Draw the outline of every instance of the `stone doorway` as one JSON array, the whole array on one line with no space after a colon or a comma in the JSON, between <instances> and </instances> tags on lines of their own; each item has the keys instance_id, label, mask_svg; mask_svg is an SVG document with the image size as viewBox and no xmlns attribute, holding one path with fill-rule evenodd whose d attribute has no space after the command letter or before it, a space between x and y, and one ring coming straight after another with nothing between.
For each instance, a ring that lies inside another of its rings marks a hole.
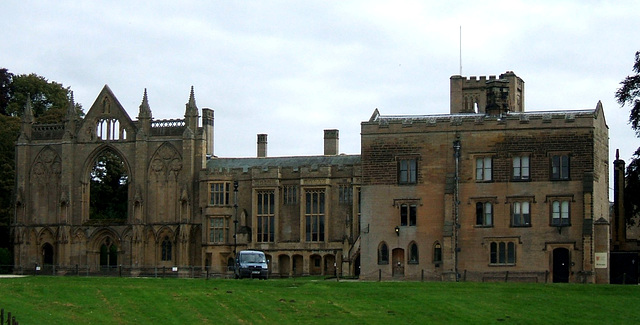
<instances>
[{"instance_id":1,"label":"stone doorway","mask_svg":"<svg viewBox=\"0 0 640 325\"><path fill-rule=\"evenodd\" d=\"M400 248L395 248L392 252L392 264L393 262L392 276L397 277L404 277L404 267L405 263L404 258L404 249Z\"/></svg>"},{"instance_id":2,"label":"stone doorway","mask_svg":"<svg viewBox=\"0 0 640 325\"><path fill-rule=\"evenodd\" d=\"M570 268L570 253L568 249L564 248L557 248L553 250L553 283L565 283L569 282Z\"/></svg>"}]
</instances>

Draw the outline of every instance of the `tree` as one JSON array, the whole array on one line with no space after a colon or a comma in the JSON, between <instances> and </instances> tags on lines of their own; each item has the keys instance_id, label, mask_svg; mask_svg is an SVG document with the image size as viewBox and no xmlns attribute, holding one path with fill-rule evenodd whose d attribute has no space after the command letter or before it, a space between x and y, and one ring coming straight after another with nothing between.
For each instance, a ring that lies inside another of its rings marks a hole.
<instances>
[{"instance_id":1,"label":"tree","mask_svg":"<svg viewBox=\"0 0 640 325\"><path fill-rule=\"evenodd\" d=\"M615 95L617 100L623 107L628 104L631 107L629 121L633 130L637 133L635 134L640 137L640 51L635 53L635 62L632 69L636 74L628 76L620 83L621 87L617 90ZM625 201L625 215L627 222L632 223L634 217L640 215L640 148L638 148L634 154L631 161L628 165L626 170L624 195Z\"/></svg>"},{"instance_id":2,"label":"tree","mask_svg":"<svg viewBox=\"0 0 640 325\"><path fill-rule=\"evenodd\" d=\"M9 228L13 213L13 197L15 182L15 144L20 128L20 119L17 117L7 116L0 114L0 247L10 247L10 233Z\"/></svg>"},{"instance_id":3,"label":"tree","mask_svg":"<svg viewBox=\"0 0 640 325\"><path fill-rule=\"evenodd\" d=\"M9 72L6 68L0 68L0 114L5 115L9 115L7 112L7 108L10 98L10 86L13 76L13 74Z\"/></svg>"},{"instance_id":4,"label":"tree","mask_svg":"<svg viewBox=\"0 0 640 325\"><path fill-rule=\"evenodd\" d=\"M107 150L97 158L95 163L91 172L90 191L90 219L126 220L127 216L128 190L128 177L125 164L117 154L109 150Z\"/></svg>"},{"instance_id":5,"label":"tree","mask_svg":"<svg viewBox=\"0 0 640 325\"><path fill-rule=\"evenodd\" d=\"M33 74L14 75L4 68L0 68L0 247L11 248L10 225L14 211L13 206L15 179L15 142L19 135L21 122L20 117L23 113L27 98L30 97L35 118L37 123L58 123L64 121L72 94L69 87L64 88L62 84L47 81L44 77ZM84 115L81 105L76 104L75 108L79 118Z\"/></svg>"},{"instance_id":6,"label":"tree","mask_svg":"<svg viewBox=\"0 0 640 325\"><path fill-rule=\"evenodd\" d=\"M7 115L17 116L21 116L27 101L27 97L30 97L33 112L37 123L54 123L61 122L66 115L71 97L71 92L70 87L64 88L63 85L54 81L49 81L43 77L33 73L28 75L25 74L13 76L10 85L10 99L6 108ZM76 109L78 116L83 116L81 105L76 104Z\"/></svg>"}]
</instances>

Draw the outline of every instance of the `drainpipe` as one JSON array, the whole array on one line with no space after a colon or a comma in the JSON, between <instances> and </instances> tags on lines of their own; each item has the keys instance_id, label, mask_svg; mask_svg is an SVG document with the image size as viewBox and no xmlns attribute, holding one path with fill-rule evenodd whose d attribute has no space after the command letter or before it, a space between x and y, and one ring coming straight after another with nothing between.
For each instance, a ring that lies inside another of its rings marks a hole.
<instances>
[{"instance_id":1,"label":"drainpipe","mask_svg":"<svg viewBox=\"0 0 640 325\"><path fill-rule=\"evenodd\" d=\"M455 174L454 197L454 269L456 278L456 282L458 282L460 278L458 268L458 253L460 249L459 246L459 239L458 241L460 224L459 223L459 203L460 205L459 196L459 170L460 152L461 146L459 140L455 140L453 143L454 154L455 160Z\"/></svg>"},{"instance_id":2,"label":"drainpipe","mask_svg":"<svg viewBox=\"0 0 640 325\"><path fill-rule=\"evenodd\" d=\"M234 258L236 258L237 254L237 235L238 215L238 206L237 202L238 192L238 181L234 181L233 185L234 187L234 237Z\"/></svg>"}]
</instances>

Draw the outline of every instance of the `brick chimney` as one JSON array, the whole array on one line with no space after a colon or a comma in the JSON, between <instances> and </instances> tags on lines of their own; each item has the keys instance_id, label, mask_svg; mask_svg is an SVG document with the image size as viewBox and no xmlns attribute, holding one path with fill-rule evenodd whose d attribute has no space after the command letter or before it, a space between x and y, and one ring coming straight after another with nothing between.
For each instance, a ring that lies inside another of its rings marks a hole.
<instances>
[{"instance_id":1,"label":"brick chimney","mask_svg":"<svg viewBox=\"0 0 640 325\"><path fill-rule=\"evenodd\" d=\"M339 151L339 131L335 129L330 129L328 130L324 130L324 155L327 156L334 155L338 155Z\"/></svg>"},{"instance_id":2,"label":"brick chimney","mask_svg":"<svg viewBox=\"0 0 640 325\"><path fill-rule=\"evenodd\" d=\"M259 158L263 158L267 156L267 134L258 134L257 137L257 157Z\"/></svg>"}]
</instances>

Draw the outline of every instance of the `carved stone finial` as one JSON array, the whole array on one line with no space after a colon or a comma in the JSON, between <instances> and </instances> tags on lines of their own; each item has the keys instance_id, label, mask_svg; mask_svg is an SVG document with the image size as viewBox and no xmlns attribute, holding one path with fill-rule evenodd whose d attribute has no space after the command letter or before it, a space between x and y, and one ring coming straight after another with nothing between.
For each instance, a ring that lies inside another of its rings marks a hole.
<instances>
[{"instance_id":1,"label":"carved stone finial","mask_svg":"<svg viewBox=\"0 0 640 325\"><path fill-rule=\"evenodd\" d=\"M145 87L141 105L139 107L139 118L149 118L149 120L152 116L150 106L148 102L147 90Z\"/></svg>"},{"instance_id":2,"label":"carved stone finial","mask_svg":"<svg viewBox=\"0 0 640 325\"><path fill-rule=\"evenodd\" d=\"M34 118L31 101L30 96L30 94L27 94L27 100L24 111L23 120L24 123L33 123L34 119Z\"/></svg>"},{"instance_id":3,"label":"carved stone finial","mask_svg":"<svg viewBox=\"0 0 640 325\"><path fill-rule=\"evenodd\" d=\"M185 116L196 116L198 115L198 111L195 99L194 91L194 87L192 86L191 85L190 95L188 103L186 105L186 109Z\"/></svg>"},{"instance_id":4,"label":"carved stone finial","mask_svg":"<svg viewBox=\"0 0 640 325\"><path fill-rule=\"evenodd\" d=\"M70 94L70 99L68 108L67 113L67 118L70 119L75 119L76 113L75 109L75 105L74 94L72 90Z\"/></svg>"}]
</instances>

